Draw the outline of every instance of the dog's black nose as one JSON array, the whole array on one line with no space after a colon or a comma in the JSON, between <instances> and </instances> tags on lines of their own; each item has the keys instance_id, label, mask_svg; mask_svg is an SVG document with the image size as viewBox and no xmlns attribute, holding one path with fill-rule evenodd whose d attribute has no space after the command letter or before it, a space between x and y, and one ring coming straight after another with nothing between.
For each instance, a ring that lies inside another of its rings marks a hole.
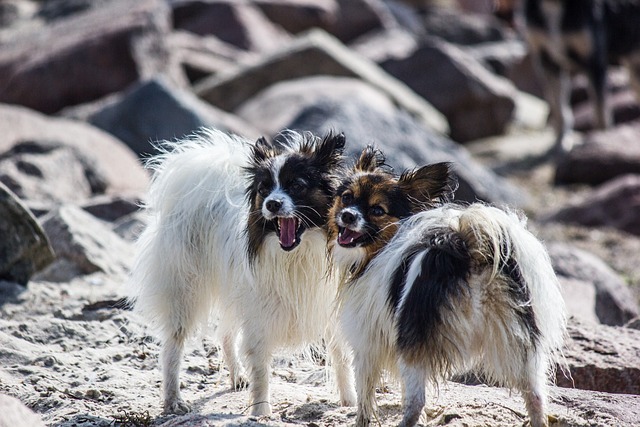
<instances>
[{"instance_id":1,"label":"dog's black nose","mask_svg":"<svg viewBox=\"0 0 640 427\"><path fill-rule=\"evenodd\" d=\"M356 222L356 218L354 214L348 211L344 211L341 215L341 220L344 224L348 225L353 224Z\"/></svg>"},{"instance_id":2,"label":"dog's black nose","mask_svg":"<svg viewBox=\"0 0 640 427\"><path fill-rule=\"evenodd\" d=\"M266 206L267 210L273 213L277 213L280 209L282 207L282 203L280 201L276 200L270 200L266 202Z\"/></svg>"}]
</instances>

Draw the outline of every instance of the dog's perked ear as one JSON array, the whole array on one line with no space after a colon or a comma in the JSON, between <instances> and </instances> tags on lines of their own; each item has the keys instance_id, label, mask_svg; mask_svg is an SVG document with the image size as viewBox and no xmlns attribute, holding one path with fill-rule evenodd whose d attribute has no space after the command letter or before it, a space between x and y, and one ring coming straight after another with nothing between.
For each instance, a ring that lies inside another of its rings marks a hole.
<instances>
[{"instance_id":1,"label":"dog's perked ear","mask_svg":"<svg viewBox=\"0 0 640 427\"><path fill-rule=\"evenodd\" d=\"M374 148L373 146L369 145L362 152L355 164L354 167L355 170L363 172L373 172L382 167L385 166L385 162L386 160L384 154L379 150Z\"/></svg>"},{"instance_id":2,"label":"dog's perked ear","mask_svg":"<svg viewBox=\"0 0 640 427\"><path fill-rule=\"evenodd\" d=\"M257 164L261 162L274 155L276 149L275 145L267 140L264 136L260 136L255 143L252 150L253 154L253 162Z\"/></svg>"},{"instance_id":3,"label":"dog's perked ear","mask_svg":"<svg viewBox=\"0 0 640 427\"><path fill-rule=\"evenodd\" d=\"M446 162L442 162L428 165L402 173L398 181L399 188L407 195L411 205L412 212L418 212L452 200L455 192L458 187L458 182L452 168L452 163Z\"/></svg>"},{"instance_id":4,"label":"dog's perked ear","mask_svg":"<svg viewBox=\"0 0 640 427\"><path fill-rule=\"evenodd\" d=\"M346 140L344 133L334 134L333 132L329 132L316 146L313 155L318 162L329 167L337 166L341 161L345 146Z\"/></svg>"}]
</instances>

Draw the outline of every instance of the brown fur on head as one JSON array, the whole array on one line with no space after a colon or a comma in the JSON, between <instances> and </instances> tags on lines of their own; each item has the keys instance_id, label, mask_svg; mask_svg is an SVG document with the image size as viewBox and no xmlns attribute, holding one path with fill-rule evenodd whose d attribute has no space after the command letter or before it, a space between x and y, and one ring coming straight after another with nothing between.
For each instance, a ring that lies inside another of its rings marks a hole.
<instances>
[{"instance_id":1,"label":"brown fur on head","mask_svg":"<svg viewBox=\"0 0 640 427\"><path fill-rule=\"evenodd\" d=\"M333 205L329 214L329 237L330 247L333 251L337 246L358 251L360 259L353 274L361 273L369 262L386 244L395 234L401 220L413 214L438 205L450 199L457 186L457 181L451 169L451 164L446 162L433 164L407 171L398 176L386 165L383 153L369 145L363 151L353 167L342 180L337 190Z\"/></svg>"}]
</instances>

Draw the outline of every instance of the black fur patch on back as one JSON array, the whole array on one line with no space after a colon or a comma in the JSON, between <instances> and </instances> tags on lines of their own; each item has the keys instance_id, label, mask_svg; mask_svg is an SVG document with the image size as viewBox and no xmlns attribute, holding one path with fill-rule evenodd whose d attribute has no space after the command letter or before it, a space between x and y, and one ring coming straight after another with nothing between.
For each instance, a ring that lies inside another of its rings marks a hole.
<instances>
[{"instance_id":1,"label":"black fur patch on back","mask_svg":"<svg viewBox=\"0 0 640 427\"><path fill-rule=\"evenodd\" d=\"M393 275L388 291L387 301L393 313L397 311L398 306L405 284L409 268L418 252L425 248L422 246L416 246L409 250L407 255L403 258L400 265L396 269Z\"/></svg>"},{"instance_id":2,"label":"black fur patch on back","mask_svg":"<svg viewBox=\"0 0 640 427\"><path fill-rule=\"evenodd\" d=\"M535 347L537 343L540 335L540 331L537 325L535 314L531 305L531 295L516 259L511 255L506 261L502 269L503 273L507 275L509 279L509 286L508 290L512 298L518 305L517 313L523 323L527 329L531 340Z\"/></svg>"},{"instance_id":3,"label":"black fur patch on back","mask_svg":"<svg viewBox=\"0 0 640 427\"><path fill-rule=\"evenodd\" d=\"M470 273L471 257L467 247L461 235L450 230L442 230L426 236L423 248L427 250L422 260L420 271L402 306L398 307L397 334L397 345L400 352L409 352L428 345L437 334L442 323L445 310L454 310L455 301L468 291L468 284L467 279Z\"/></svg>"}]
</instances>

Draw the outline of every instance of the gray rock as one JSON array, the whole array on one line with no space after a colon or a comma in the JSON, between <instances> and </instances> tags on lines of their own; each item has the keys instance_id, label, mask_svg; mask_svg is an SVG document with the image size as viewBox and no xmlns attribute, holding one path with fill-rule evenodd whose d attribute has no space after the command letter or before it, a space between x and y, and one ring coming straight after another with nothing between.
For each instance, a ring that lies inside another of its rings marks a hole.
<instances>
[{"instance_id":1,"label":"gray rock","mask_svg":"<svg viewBox=\"0 0 640 427\"><path fill-rule=\"evenodd\" d=\"M391 13L387 8L384 2L379 0L337 0L339 7L337 15L326 30L346 44L357 37L372 31L393 27L396 23Z\"/></svg>"},{"instance_id":2,"label":"gray rock","mask_svg":"<svg viewBox=\"0 0 640 427\"><path fill-rule=\"evenodd\" d=\"M608 108L610 108L614 125L618 125L634 121L640 118L640 101L630 83L629 75L626 68L612 68L607 75L607 100ZM571 102L573 107L574 119L574 129L584 132L591 131L596 129L596 120L595 103L591 100L593 98L589 81L585 75L578 75L572 79L572 83Z\"/></svg>"},{"instance_id":3,"label":"gray rock","mask_svg":"<svg viewBox=\"0 0 640 427\"><path fill-rule=\"evenodd\" d=\"M259 8L251 2L242 2L230 0L172 0L171 4L173 11L173 22L174 28L191 32L200 35L213 35L228 43L244 50L263 51L274 49L289 38L286 32L269 21Z\"/></svg>"},{"instance_id":4,"label":"gray rock","mask_svg":"<svg viewBox=\"0 0 640 427\"><path fill-rule=\"evenodd\" d=\"M428 34L458 45L474 45L484 43L502 41L507 38L505 27L497 18L488 14L467 13L458 9L436 8L429 9L424 18L424 26Z\"/></svg>"},{"instance_id":5,"label":"gray rock","mask_svg":"<svg viewBox=\"0 0 640 427\"><path fill-rule=\"evenodd\" d=\"M128 0L117 0L52 24L26 33L18 32L11 38L7 38L0 47L0 102L23 105L47 113L54 113L66 106L80 104L123 89L135 81L160 73L167 75L176 82L186 83L184 76L166 47L166 36L170 30L169 9L163 0L141 0L133 3Z\"/></svg>"},{"instance_id":6,"label":"gray rock","mask_svg":"<svg viewBox=\"0 0 640 427\"><path fill-rule=\"evenodd\" d=\"M169 47L175 54L190 81L194 82L211 75L248 65L252 61L260 54L244 51L213 36L199 36L186 31L173 31L169 37Z\"/></svg>"},{"instance_id":7,"label":"gray rock","mask_svg":"<svg viewBox=\"0 0 640 427\"><path fill-rule=\"evenodd\" d=\"M629 174L614 179L596 188L582 200L548 213L541 219L548 221L583 225L591 227L603 227L614 228L635 235L640 235L640 219L637 214L640 207L640 175Z\"/></svg>"},{"instance_id":8,"label":"gray rock","mask_svg":"<svg viewBox=\"0 0 640 427\"><path fill-rule=\"evenodd\" d=\"M319 30L314 30L300 37L281 50L265 57L255 65L205 79L196 85L194 89L198 95L215 106L227 111L232 111L270 85L286 80L316 75L326 75L359 78L385 93L400 107L416 117L436 131L444 133L448 130L446 120L430 104L410 90L401 82L387 74L373 63L355 54L334 38Z\"/></svg>"},{"instance_id":9,"label":"gray rock","mask_svg":"<svg viewBox=\"0 0 640 427\"><path fill-rule=\"evenodd\" d=\"M632 319L624 325L625 327L637 330L640 330L640 316Z\"/></svg>"},{"instance_id":10,"label":"gray rock","mask_svg":"<svg viewBox=\"0 0 640 427\"><path fill-rule=\"evenodd\" d=\"M640 331L628 328L570 322L568 327L569 337L564 352L570 375L568 378L561 370L557 370L557 385L564 387L572 387L603 392L636 395L640 394Z\"/></svg>"},{"instance_id":11,"label":"gray rock","mask_svg":"<svg viewBox=\"0 0 640 427\"><path fill-rule=\"evenodd\" d=\"M274 135L291 124L301 111L312 106L321 101L346 102L355 100L364 103L386 115L394 115L397 109L388 95L357 78L324 76L312 76L289 80L273 84L238 107L235 112L241 118L257 127L267 135Z\"/></svg>"},{"instance_id":12,"label":"gray rock","mask_svg":"<svg viewBox=\"0 0 640 427\"><path fill-rule=\"evenodd\" d=\"M25 197L29 198L31 194L40 201L63 202L75 202L93 194L142 193L147 189L148 175L133 152L121 142L112 136L90 125L60 118L51 118L25 108L0 104L0 154L5 160L10 153L16 156L16 163L21 158L28 160L33 164L24 163L21 171L19 164L14 164L19 173L15 175L15 185L23 185L24 192L29 185L34 192L25 192ZM75 170L66 170L58 164L38 164L48 158L50 162L63 161ZM50 197L46 195L48 191L57 197ZM43 176L38 178L38 168ZM58 185L67 189L55 189ZM3 168L3 172L10 173Z\"/></svg>"},{"instance_id":13,"label":"gray rock","mask_svg":"<svg viewBox=\"0 0 640 427\"><path fill-rule=\"evenodd\" d=\"M38 17L43 19L47 22L53 22L76 14L82 12L87 11L98 4L105 4L111 0L57 0L55 1L43 1L36 15Z\"/></svg>"},{"instance_id":14,"label":"gray rock","mask_svg":"<svg viewBox=\"0 0 640 427\"><path fill-rule=\"evenodd\" d=\"M25 286L32 275L52 262L55 257L53 250L46 235L38 222L26 206L5 186L0 181L0 234L2 238L0 242L0 280L14 281Z\"/></svg>"},{"instance_id":15,"label":"gray rock","mask_svg":"<svg viewBox=\"0 0 640 427\"><path fill-rule=\"evenodd\" d=\"M285 126L291 129L308 130L321 135L331 130L343 132L347 139L347 152L352 155L359 154L363 147L369 144L374 144L386 154L388 163L398 169L409 168L424 164L445 161L452 161L460 182L460 187L456 194L456 199L467 201L482 200L494 203L521 206L528 202L527 196L521 189L517 189L472 159L467 150L445 137L421 125L407 114L401 111L387 112L377 109L366 102L356 100L320 101L302 110L296 118Z\"/></svg>"},{"instance_id":16,"label":"gray rock","mask_svg":"<svg viewBox=\"0 0 640 427\"><path fill-rule=\"evenodd\" d=\"M512 120L515 108L514 98L516 94L515 87L506 79L492 74L479 62L466 52L452 44L435 39L429 39L406 57L386 60L380 64L384 70L405 83L418 94L422 96L447 118L451 131L451 136L455 141L462 142L503 133Z\"/></svg>"},{"instance_id":17,"label":"gray rock","mask_svg":"<svg viewBox=\"0 0 640 427\"><path fill-rule=\"evenodd\" d=\"M106 180L98 165L83 157L82 153L72 147L56 141L22 141L13 146L10 150L0 155L0 180L31 206L35 205L44 209L62 201L73 202L80 202L94 194L102 194L107 186Z\"/></svg>"},{"instance_id":18,"label":"gray rock","mask_svg":"<svg viewBox=\"0 0 640 427\"><path fill-rule=\"evenodd\" d=\"M514 76L516 68L519 72L523 72L523 63L526 57L528 49L524 41L517 39L509 39L493 42L489 42L470 46L466 46L463 50L494 73L510 80ZM534 78L534 70L531 69L529 76L522 76L522 79L527 78Z\"/></svg>"},{"instance_id":19,"label":"gray rock","mask_svg":"<svg viewBox=\"0 0 640 427\"><path fill-rule=\"evenodd\" d=\"M129 90L120 98L115 99L87 118L90 123L112 134L124 142L137 154L142 155L155 152L152 143L164 140L172 140L183 138L204 126L217 128L253 139L260 136L258 131L241 120L204 102L188 91L177 88L162 79L153 79L138 84Z\"/></svg>"},{"instance_id":20,"label":"gray rock","mask_svg":"<svg viewBox=\"0 0 640 427\"><path fill-rule=\"evenodd\" d=\"M290 33L295 34L302 32L311 28L321 28L327 30L337 19L339 15L339 5L337 0L255 0L254 2L267 17L272 22L280 26Z\"/></svg>"},{"instance_id":21,"label":"gray rock","mask_svg":"<svg viewBox=\"0 0 640 427\"><path fill-rule=\"evenodd\" d=\"M573 278L564 276L559 276L562 294L565 302L568 315L582 322L599 324L600 322L596 313L596 289L593 282Z\"/></svg>"},{"instance_id":22,"label":"gray rock","mask_svg":"<svg viewBox=\"0 0 640 427\"><path fill-rule=\"evenodd\" d=\"M576 146L558 161L555 178L556 182L561 184L576 183L583 183L591 185L597 185L618 176L631 173L636 174L640 173L640 145L638 141L640 137L640 123L636 123L590 133L585 136L584 144Z\"/></svg>"},{"instance_id":23,"label":"gray rock","mask_svg":"<svg viewBox=\"0 0 640 427\"><path fill-rule=\"evenodd\" d=\"M67 281L78 275L94 273L98 271L121 276L129 269L134 253L132 245L126 242L111 230L107 224L78 207L70 205L65 205L48 214L42 219L43 227L49 238L57 256L56 262L36 276L38 280L57 281Z\"/></svg>"},{"instance_id":24,"label":"gray rock","mask_svg":"<svg viewBox=\"0 0 640 427\"><path fill-rule=\"evenodd\" d=\"M387 3L379 0L256 0L255 2L270 20L294 35L313 28L319 28L333 35L344 43L349 43L360 36L376 30L392 28L397 25L393 15L390 11Z\"/></svg>"},{"instance_id":25,"label":"gray rock","mask_svg":"<svg viewBox=\"0 0 640 427\"><path fill-rule=\"evenodd\" d=\"M148 223L148 216L146 212L140 210L120 218L113 223L113 231L126 241L131 242L135 242Z\"/></svg>"},{"instance_id":26,"label":"gray rock","mask_svg":"<svg viewBox=\"0 0 640 427\"><path fill-rule=\"evenodd\" d=\"M403 28L393 28L388 30L371 33L359 38L348 46L359 54L376 63L380 64L392 59L405 58L417 49L419 44L418 37L409 31Z\"/></svg>"},{"instance_id":27,"label":"gray rock","mask_svg":"<svg viewBox=\"0 0 640 427\"><path fill-rule=\"evenodd\" d=\"M0 394L0 427L17 427L21 426L38 427L45 427L44 423L38 415L26 406L19 400L14 397L4 394Z\"/></svg>"},{"instance_id":28,"label":"gray rock","mask_svg":"<svg viewBox=\"0 0 640 427\"><path fill-rule=\"evenodd\" d=\"M119 195L101 195L90 199L81 205L83 209L95 217L108 222L115 222L121 218L138 211L141 203L140 198L135 196Z\"/></svg>"},{"instance_id":29,"label":"gray rock","mask_svg":"<svg viewBox=\"0 0 640 427\"><path fill-rule=\"evenodd\" d=\"M595 288L595 312L600 322L606 325L621 326L631 319L639 315L640 311L633 295L628 287L621 277L617 274L600 259L594 255L570 245L563 243L551 243L547 246L556 274L561 278L575 279L583 282L592 283Z\"/></svg>"}]
</instances>

